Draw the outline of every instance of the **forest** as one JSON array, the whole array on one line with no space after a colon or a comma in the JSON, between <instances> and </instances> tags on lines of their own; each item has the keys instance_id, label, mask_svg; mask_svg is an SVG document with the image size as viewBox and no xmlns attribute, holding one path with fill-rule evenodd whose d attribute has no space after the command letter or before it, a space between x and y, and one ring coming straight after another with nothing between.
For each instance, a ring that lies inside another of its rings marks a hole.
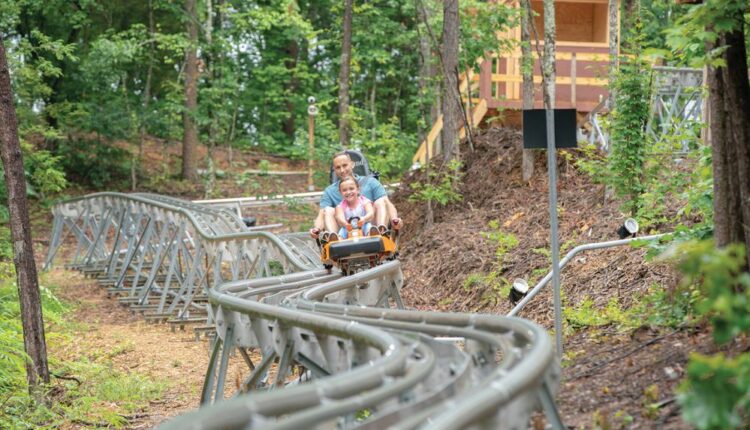
<instances>
[{"instance_id":1,"label":"forest","mask_svg":"<svg viewBox=\"0 0 750 430\"><path fill-rule=\"evenodd\" d=\"M524 0L508 2L475 0L247 0L3 0L0 4L0 130L4 176L0 202L0 428L151 428L198 407L208 363L207 341L187 345L162 325L143 323L143 311L129 311L97 285L96 278L64 268L61 259L78 252L69 233L54 269L42 270L47 253L55 247L53 212L64 201L104 192L156 194L194 201L228 198L279 198L281 203L244 213L286 235L310 230L320 207L293 195L326 188L334 175L331 158L344 148L361 151L383 184L395 184L391 198L405 224L399 232L404 305L411 310L504 316L513 310L513 283L543 284L544 274L577 245L610 241L626 218L636 219L642 235L659 238L572 260L578 267L562 272L562 298L545 291L519 315L566 339L556 403L563 421L572 428L746 428L750 423L750 318L750 83L748 69L750 7L745 0ZM549 152L524 149L522 109L576 108L577 148ZM683 71L701 81L666 100L667 78ZM244 349L227 360L239 390ZM357 423L366 422L375 407L348 416ZM559 218L560 238L551 239L549 229ZM553 188L560 198L547 208ZM266 359L262 350L245 361ZM548 172L560 174L551 185Z\"/></svg>"}]
</instances>

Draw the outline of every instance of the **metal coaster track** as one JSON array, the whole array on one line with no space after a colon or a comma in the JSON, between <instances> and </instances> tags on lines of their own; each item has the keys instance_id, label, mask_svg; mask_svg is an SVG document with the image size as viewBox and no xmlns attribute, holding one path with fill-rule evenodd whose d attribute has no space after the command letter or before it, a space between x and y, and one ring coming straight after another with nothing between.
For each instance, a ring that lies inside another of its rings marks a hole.
<instances>
[{"instance_id":1,"label":"metal coaster track","mask_svg":"<svg viewBox=\"0 0 750 430\"><path fill-rule=\"evenodd\" d=\"M163 429L350 428L527 428L531 413L541 407L553 428L563 428L552 396L559 383L559 365L545 329L527 320L491 315L443 313L403 310L399 292L403 283L400 263L396 260L347 277L321 269L315 244L303 234L276 235L246 228L235 213L164 196L141 194L98 193L55 205L53 231L45 267L50 267L63 244L67 266L93 276L124 304L152 319L178 324L201 322L197 330L214 332L209 363L201 396L201 409L162 424ZM247 364L249 375L233 392L227 385L229 357L237 352ZM260 360L253 361L248 353L251 348L260 352ZM462 338L462 343L446 342L441 337Z\"/></svg>"}]
</instances>

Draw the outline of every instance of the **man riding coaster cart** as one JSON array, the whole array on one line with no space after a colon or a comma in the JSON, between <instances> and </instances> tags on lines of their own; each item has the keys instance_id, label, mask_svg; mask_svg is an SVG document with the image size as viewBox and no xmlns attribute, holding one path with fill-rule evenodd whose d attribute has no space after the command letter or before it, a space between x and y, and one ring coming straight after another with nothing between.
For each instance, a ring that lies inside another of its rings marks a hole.
<instances>
[{"instance_id":1,"label":"man riding coaster cart","mask_svg":"<svg viewBox=\"0 0 750 430\"><path fill-rule=\"evenodd\" d=\"M321 199L319 213L310 235L317 240L321 248L321 259L327 269L336 263L346 275L356 269L374 266L386 258L395 258L397 247L397 236L402 224L395 207L389 200L384 188L377 179L375 172L370 171L367 161L359 151L348 150L334 155L331 172L331 184L325 190ZM373 227L369 224L372 220L376 223ZM356 219L356 224L351 223L352 219ZM385 225L388 218L389 226ZM334 246L334 242L341 242Z\"/></svg>"}]
</instances>

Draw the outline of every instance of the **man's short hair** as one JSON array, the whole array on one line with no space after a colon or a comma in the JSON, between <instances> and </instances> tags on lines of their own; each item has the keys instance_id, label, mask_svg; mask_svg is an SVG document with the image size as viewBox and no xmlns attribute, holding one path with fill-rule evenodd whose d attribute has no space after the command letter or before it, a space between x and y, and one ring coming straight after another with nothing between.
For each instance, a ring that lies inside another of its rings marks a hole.
<instances>
[{"instance_id":1,"label":"man's short hair","mask_svg":"<svg viewBox=\"0 0 750 430\"><path fill-rule=\"evenodd\" d=\"M334 160L339 157L345 156L350 160L348 161L353 161L350 154L346 151L344 151L346 150L335 153L332 158L332 160Z\"/></svg>"}]
</instances>

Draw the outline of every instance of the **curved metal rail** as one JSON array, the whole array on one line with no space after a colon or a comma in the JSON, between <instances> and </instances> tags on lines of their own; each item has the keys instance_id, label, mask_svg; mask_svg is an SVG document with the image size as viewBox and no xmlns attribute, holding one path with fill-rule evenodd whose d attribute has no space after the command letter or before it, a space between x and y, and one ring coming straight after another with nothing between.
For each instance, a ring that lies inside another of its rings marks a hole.
<instances>
[{"instance_id":1,"label":"curved metal rail","mask_svg":"<svg viewBox=\"0 0 750 430\"><path fill-rule=\"evenodd\" d=\"M523 428L540 404L554 428L562 428L552 394L559 383L559 366L546 330L526 320L490 315L404 311L399 294L403 281L398 260L346 277L320 269L315 245L302 234L277 236L263 231L248 231L235 213L168 197L142 194L99 193L55 205L52 239L45 266L50 267L63 242L74 242L66 256L70 266L94 276L125 304L149 318L180 324L198 320L206 324L198 329L215 332L199 410L163 424L164 429L345 428L467 428L472 427ZM233 390L228 387L227 374L230 357L238 352L247 365L248 376ZM462 346L433 339L438 335L464 338ZM250 349L261 358L251 359Z\"/></svg>"}]
</instances>

